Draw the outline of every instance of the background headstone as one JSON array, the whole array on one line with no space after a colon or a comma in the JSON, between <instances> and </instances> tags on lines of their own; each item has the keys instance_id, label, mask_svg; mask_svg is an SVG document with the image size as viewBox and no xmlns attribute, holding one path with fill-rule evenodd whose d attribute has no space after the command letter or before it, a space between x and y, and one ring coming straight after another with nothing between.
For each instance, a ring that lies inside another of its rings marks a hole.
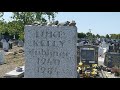
<instances>
[{"instance_id":1,"label":"background headstone","mask_svg":"<svg viewBox=\"0 0 120 90\"><path fill-rule=\"evenodd\" d=\"M26 59L25 66L25 78L77 78L77 40L77 28L72 26L61 26L57 27L47 26L25 26L25 47L24 45L25 51L25 61Z\"/></svg>"},{"instance_id":2,"label":"background headstone","mask_svg":"<svg viewBox=\"0 0 120 90\"><path fill-rule=\"evenodd\" d=\"M13 43L13 41L11 40L8 41L9 45L9 49L12 49Z\"/></svg>"},{"instance_id":3,"label":"background headstone","mask_svg":"<svg viewBox=\"0 0 120 90\"><path fill-rule=\"evenodd\" d=\"M25 46L24 45L24 42L21 40L18 41L18 46L21 47Z\"/></svg>"},{"instance_id":4,"label":"background headstone","mask_svg":"<svg viewBox=\"0 0 120 90\"><path fill-rule=\"evenodd\" d=\"M104 64L109 67L110 66L111 68L110 62L112 65L112 67L116 66L120 67L120 53L112 52L107 52L105 56L105 59Z\"/></svg>"},{"instance_id":5,"label":"background headstone","mask_svg":"<svg viewBox=\"0 0 120 90\"><path fill-rule=\"evenodd\" d=\"M4 58L5 55L3 50L0 50L0 64L4 64L5 56Z\"/></svg>"},{"instance_id":6,"label":"background headstone","mask_svg":"<svg viewBox=\"0 0 120 90\"><path fill-rule=\"evenodd\" d=\"M9 43L4 39L1 40L1 41L3 44L3 49L4 51L8 51L9 49Z\"/></svg>"},{"instance_id":7,"label":"background headstone","mask_svg":"<svg viewBox=\"0 0 120 90\"><path fill-rule=\"evenodd\" d=\"M99 56L103 57L104 56L103 49L101 46L99 46L98 51L98 56L101 57Z\"/></svg>"},{"instance_id":8,"label":"background headstone","mask_svg":"<svg viewBox=\"0 0 120 90\"><path fill-rule=\"evenodd\" d=\"M79 51L80 55L80 60L85 64L89 64L90 65L99 63L98 62L98 47L94 45L83 45L85 46L80 46L80 50L79 48L80 52ZM79 62L80 62L80 61L79 60Z\"/></svg>"},{"instance_id":9,"label":"background headstone","mask_svg":"<svg viewBox=\"0 0 120 90\"><path fill-rule=\"evenodd\" d=\"M114 47L115 46L111 45L109 47L109 52L113 52L114 51Z\"/></svg>"},{"instance_id":10,"label":"background headstone","mask_svg":"<svg viewBox=\"0 0 120 90\"><path fill-rule=\"evenodd\" d=\"M2 49L3 45L3 44L0 40L0 49Z\"/></svg>"}]
</instances>

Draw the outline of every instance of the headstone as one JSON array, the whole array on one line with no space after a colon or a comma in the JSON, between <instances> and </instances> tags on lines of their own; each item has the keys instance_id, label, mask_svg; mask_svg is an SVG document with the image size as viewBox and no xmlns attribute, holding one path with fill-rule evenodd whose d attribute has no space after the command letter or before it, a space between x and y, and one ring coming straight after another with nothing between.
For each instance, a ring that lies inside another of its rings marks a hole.
<instances>
[{"instance_id":1,"label":"headstone","mask_svg":"<svg viewBox=\"0 0 120 90\"><path fill-rule=\"evenodd\" d=\"M77 28L73 26L60 26L56 27L48 26L31 26L27 25L26 27L25 25L25 47L24 45L25 53L25 61L26 59L25 66L25 78L77 78L77 40Z\"/></svg>"},{"instance_id":2,"label":"headstone","mask_svg":"<svg viewBox=\"0 0 120 90\"><path fill-rule=\"evenodd\" d=\"M79 46L83 46L84 45L84 41L80 41L82 42L79 42Z\"/></svg>"},{"instance_id":3,"label":"headstone","mask_svg":"<svg viewBox=\"0 0 120 90\"><path fill-rule=\"evenodd\" d=\"M8 51L9 49L9 44L4 38L1 42L3 43L3 49L4 51Z\"/></svg>"},{"instance_id":4,"label":"headstone","mask_svg":"<svg viewBox=\"0 0 120 90\"><path fill-rule=\"evenodd\" d=\"M4 51L2 50L0 50L0 64L4 64L5 59L4 55L5 57Z\"/></svg>"},{"instance_id":5,"label":"headstone","mask_svg":"<svg viewBox=\"0 0 120 90\"><path fill-rule=\"evenodd\" d=\"M109 52L113 52L114 51L114 47L115 46L111 45L109 47Z\"/></svg>"},{"instance_id":6,"label":"headstone","mask_svg":"<svg viewBox=\"0 0 120 90\"><path fill-rule=\"evenodd\" d=\"M94 64L98 64L98 47L93 45L83 45L85 46L80 46L80 60L85 64L89 64L90 65Z\"/></svg>"},{"instance_id":7,"label":"headstone","mask_svg":"<svg viewBox=\"0 0 120 90\"><path fill-rule=\"evenodd\" d=\"M14 40L13 42L13 46L18 46L18 40Z\"/></svg>"},{"instance_id":8,"label":"headstone","mask_svg":"<svg viewBox=\"0 0 120 90\"><path fill-rule=\"evenodd\" d=\"M120 68L120 53L112 52L107 52L105 56L105 59L104 64L109 67L119 66Z\"/></svg>"},{"instance_id":9,"label":"headstone","mask_svg":"<svg viewBox=\"0 0 120 90\"><path fill-rule=\"evenodd\" d=\"M21 40L18 41L18 46L21 47L25 46L24 45L24 42Z\"/></svg>"},{"instance_id":10,"label":"headstone","mask_svg":"<svg viewBox=\"0 0 120 90\"><path fill-rule=\"evenodd\" d=\"M114 47L114 51L117 52L119 49L119 43L115 43Z\"/></svg>"},{"instance_id":11,"label":"headstone","mask_svg":"<svg viewBox=\"0 0 120 90\"><path fill-rule=\"evenodd\" d=\"M106 45L105 41L104 40L102 43L102 47L104 47L105 49Z\"/></svg>"},{"instance_id":12,"label":"headstone","mask_svg":"<svg viewBox=\"0 0 120 90\"><path fill-rule=\"evenodd\" d=\"M1 43L0 41L0 47L2 50L3 45L2 41Z\"/></svg>"},{"instance_id":13,"label":"headstone","mask_svg":"<svg viewBox=\"0 0 120 90\"><path fill-rule=\"evenodd\" d=\"M15 40L16 39L15 36L15 34L13 38Z\"/></svg>"},{"instance_id":14,"label":"headstone","mask_svg":"<svg viewBox=\"0 0 120 90\"><path fill-rule=\"evenodd\" d=\"M9 45L9 49L12 49L12 44L13 44L12 40L10 40L8 41Z\"/></svg>"},{"instance_id":15,"label":"headstone","mask_svg":"<svg viewBox=\"0 0 120 90\"><path fill-rule=\"evenodd\" d=\"M99 57L103 57L104 55L103 50L104 49L100 46L98 50L98 55Z\"/></svg>"}]
</instances>

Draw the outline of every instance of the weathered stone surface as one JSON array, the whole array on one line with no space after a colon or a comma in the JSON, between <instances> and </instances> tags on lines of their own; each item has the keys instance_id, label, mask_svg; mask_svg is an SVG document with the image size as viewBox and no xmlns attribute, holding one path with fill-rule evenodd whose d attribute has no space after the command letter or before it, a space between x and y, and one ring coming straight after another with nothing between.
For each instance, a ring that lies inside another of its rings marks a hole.
<instances>
[{"instance_id":1,"label":"weathered stone surface","mask_svg":"<svg viewBox=\"0 0 120 90\"><path fill-rule=\"evenodd\" d=\"M26 59L25 66L25 78L77 78L77 49L76 45L77 41L77 29L76 27L68 26L61 26L57 27L47 26L25 26L25 61Z\"/></svg>"},{"instance_id":2,"label":"weathered stone surface","mask_svg":"<svg viewBox=\"0 0 120 90\"><path fill-rule=\"evenodd\" d=\"M2 50L0 50L0 64L4 64L5 59L4 55L5 57L4 51Z\"/></svg>"}]
</instances>

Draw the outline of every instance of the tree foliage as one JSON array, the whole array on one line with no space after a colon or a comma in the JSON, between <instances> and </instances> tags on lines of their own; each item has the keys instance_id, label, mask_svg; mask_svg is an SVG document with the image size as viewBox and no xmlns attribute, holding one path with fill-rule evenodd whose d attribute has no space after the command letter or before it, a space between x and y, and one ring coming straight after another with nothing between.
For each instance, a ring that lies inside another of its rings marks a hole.
<instances>
[{"instance_id":1,"label":"tree foliage","mask_svg":"<svg viewBox=\"0 0 120 90\"><path fill-rule=\"evenodd\" d=\"M106 34L106 38L110 39L108 38L110 38L108 34Z\"/></svg>"},{"instance_id":2,"label":"tree foliage","mask_svg":"<svg viewBox=\"0 0 120 90\"><path fill-rule=\"evenodd\" d=\"M48 21L45 19L45 16L47 16L49 21L51 21L51 17L52 19L52 21L55 17L56 12L13 12L13 16L12 17L15 21L19 21L23 22L24 25L33 23L35 21L44 22Z\"/></svg>"},{"instance_id":3,"label":"tree foliage","mask_svg":"<svg viewBox=\"0 0 120 90\"><path fill-rule=\"evenodd\" d=\"M78 38L84 38L93 39L98 38L102 38L115 39L120 39L120 34L106 34L105 36L97 34L98 35L94 35L94 34L90 32L85 33L81 32L83 33L78 33Z\"/></svg>"},{"instance_id":4,"label":"tree foliage","mask_svg":"<svg viewBox=\"0 0 120 90\"><path fill-rule=\"evenodd\" d=\"M113 39L120 39L120 34L110 34L110 38Z\"/></svg>"},{"instance_id":5,"label":"tree foliage","mask_svg":"<svg viewBox=\"0 0 120 90\"><path fill-rule=\"evenodd\" d=\"M98 34L95 36L98 38L100 38L100 35Z\"/></svg>"},{"instance_id":6,"label":"tree foliage","mask_svg":"<svg viewBox=\"0 0 120 90\"><path fill-rule=\"evenodd\" d=\"M2 20L0 20L0 33L3 34L8 31L7 28L7 22L6 22Z\"/></svg>"},{"instance_id":7,"label":"tree foliage","mask_svg":"<svg viewBox=\"0 0 120 90\"><path fill-rule=\"evenodd\" d=\"M78 38L86 38L86 34L84 33L78 33Z\"/></svg>"},{"instance_id":8,"label":"tree foliage","mask_svg":"<svg viewBox=\"0 0 120 90\"><path fill-rule=\"evenodd\" d=\"M18 35L20 40L21 38L22 40L22 36L24 39L23 35L24 37L24 26L30 24L31 24L36 21L40 22L40 23L44 22L48 22L47 21L46 15L47 16L49 21L53 21L55 17L55 14L58 12L12 12L11 20L12 18L13 20L8 22L8 23L3 20L0 21L0 33L4 34L6 32L10 34L8 35ZM0 17L1 19L4 14L4 12L2 12L0 13Z\"/></svg>"}]
</instances>

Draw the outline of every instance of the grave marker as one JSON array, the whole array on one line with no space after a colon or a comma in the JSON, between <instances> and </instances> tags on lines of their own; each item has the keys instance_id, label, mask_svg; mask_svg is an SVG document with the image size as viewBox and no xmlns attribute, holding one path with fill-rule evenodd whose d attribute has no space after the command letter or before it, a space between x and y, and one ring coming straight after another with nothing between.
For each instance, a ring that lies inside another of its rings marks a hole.
<instances>
[{"instance_id":1,"label":"grave marker","mask_svg":"<svg viewBox=\"0 0 120 90\"><path fill-rule=\"evenodd\" d=\"M5 57L4 51L2 50L0 50L0 64L4 64L5 59L4 55Z\"/></svg>"},{"instance_id":2,"label":"grave marker","mask_svg":"<svg viewBox=\"0 0 120 90\"><path fill-rule=\"evenodd\" d=\"M77 41L77 28L72 26L61 26L57 27L49 26L25 26L25 47L24 45L25 51L25 61L26 59L25 66L25 78L77 78L77 45L76 47Z\"/></svg>"}]
</instances>

